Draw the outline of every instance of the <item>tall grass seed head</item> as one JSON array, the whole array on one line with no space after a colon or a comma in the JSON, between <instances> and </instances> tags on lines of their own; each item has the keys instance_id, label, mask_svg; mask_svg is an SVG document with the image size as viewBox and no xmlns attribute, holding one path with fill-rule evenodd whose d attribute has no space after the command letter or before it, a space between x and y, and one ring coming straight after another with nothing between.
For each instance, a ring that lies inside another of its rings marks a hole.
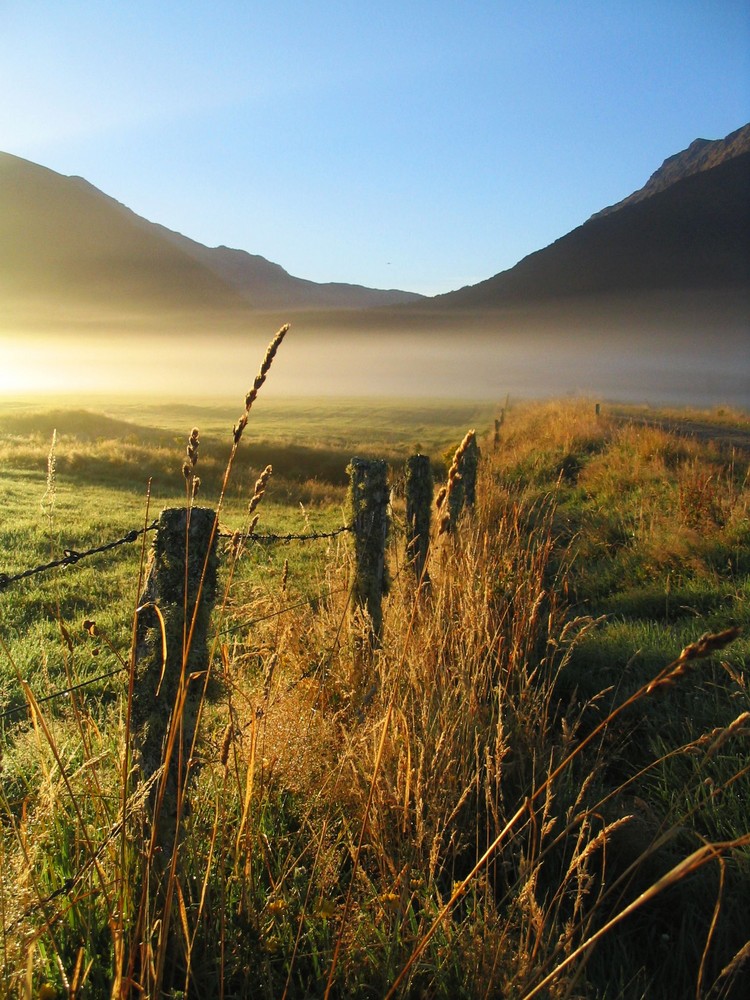
<instances>
[{"instance_id":1,"label":"tall grass seed head","mask_svg":"<svg viewBox=\"0 0 750 1000\"><path fill-rule=\"evenodd\" d=\"M199 443L199 429L194 427L192 430L188 440L187 449L187 457L193 467L197 464Z\"/></svg>"},{"instance_id":2,"label":"tall grass seed head","mask_svg":"<svg viewBox=\"0 0 750 1000\"><path fill-rule=\"evenodd\" d=\"M273 470L271 465L267 465L257 480L255 486L253 495L248 506L248 514L251 515L253 513L263 497L269 480Z\"/></svg>"}]
</instances>

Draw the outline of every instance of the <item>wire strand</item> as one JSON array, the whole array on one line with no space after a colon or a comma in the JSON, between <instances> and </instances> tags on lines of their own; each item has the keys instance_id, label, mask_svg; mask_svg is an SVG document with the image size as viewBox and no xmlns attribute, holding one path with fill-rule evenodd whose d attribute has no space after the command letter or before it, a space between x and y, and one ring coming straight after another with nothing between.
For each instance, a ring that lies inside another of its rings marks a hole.
<instances>
[{"instance_id":1,"label":"wire strand","mask_svg":"<svg viewBox=\"0 0 750 1000\"><path fill-rule=\"evenodd\" d=\"M110 550L122 545L134 542L142 535L157 528L157 520L145 528L131 530L122 537L113 541L82 551L71 549L64 549L64 554L62 558L30 568L15 574L0 573L0 592L15 582L63 566L74 565L84 558Z\"/></svg>"}]
</instances>

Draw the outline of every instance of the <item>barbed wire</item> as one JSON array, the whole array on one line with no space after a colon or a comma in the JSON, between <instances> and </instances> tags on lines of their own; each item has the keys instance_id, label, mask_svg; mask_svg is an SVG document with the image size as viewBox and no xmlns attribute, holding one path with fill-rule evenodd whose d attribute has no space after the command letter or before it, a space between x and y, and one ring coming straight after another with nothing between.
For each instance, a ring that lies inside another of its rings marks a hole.
<instances>
[{"instance_id":1,"label":"barbed wire","mask_svg":"<svg viewBox=\"0 0 750 1000\"><path fill-rule=\"evenodd\" d=\"M13 574L0 573L0 593L14 582L63 566L74 565L84 558L111 550L122 545L132 543L145 533L157 529L159 520L155 520L149 525L140 529L133 529L120 538L82 551L65 548L63 557ZM244 537L245 542L251 540L260 544L269 544L277 542L305 541L334 538L342 534L354 531L354 525L344 525L331 531L313 531L302 533L251 533ZM331 589L296 602L275 611L236 623L219 631L217 635L226 635L318 602L345 591L345 588ZM114 669L36 699L39 705L68 695L127 670L128 665L120 665ZM0 721L31 710L28 704L14 706L0 713ZM230 539L243 539L242 532L219 532L219 537Z\"/></svg>"},{"instance_id":2,"label":"barbed wire","mask_svg":"<svg viewBox=\"0 0 750 1000\"><path fill-rule=\"evenodd\" d=\"M27 569L14 574L0 573L0 593L15 582L64 566L74 565L85 558L111 550L119 546L135 542L142 534L154 530L159 526L156 520L144 528L131 530L120 538L86 550L64 549L62 557ZM346 525L337 529L326 532L313 531L305 533L296 533L278 534L270 533L262 534L254 532L246 536L247 540L263 544L270 544L278 542L303 541L333 538L343 533L353 531L353 526ZM243 536L237 532L220 532L219 537L230 539Z\"/></svg>"},{"instance_id":3,"label":"barbed wire","mask_svg":"<svg viewBox=\"0 0 750 1000\"><path fill-rule=\"evenodd\" d=\"M353 525L346 525L336 529L326 532L313 531L305 533L289 533L285 534L263 533L257 533L253 532L245 536L243 532L220 532L219 537L230 539L246 540L264 544L269 544L277 542L303 541L333 538L343 533L354 531Z\"/></svg>"},{"instance_id":4,"label":"barbed wire","mask_svg":"<svg viewBox=\"0 0 750 1000\"><path fill-rule=\"evenodd\" d=\"M113 541L82 551L71 549L64 549L64 554L62 558L38 565L15 574L0 573L0 592L15 582L62 566L73 565L81 560L90 556L114 549L119 546L135 542L140 536L149 531L156 529L159 522L155 521L145 528L131 530L122 537Z\"/></svg>"}]
</instances>

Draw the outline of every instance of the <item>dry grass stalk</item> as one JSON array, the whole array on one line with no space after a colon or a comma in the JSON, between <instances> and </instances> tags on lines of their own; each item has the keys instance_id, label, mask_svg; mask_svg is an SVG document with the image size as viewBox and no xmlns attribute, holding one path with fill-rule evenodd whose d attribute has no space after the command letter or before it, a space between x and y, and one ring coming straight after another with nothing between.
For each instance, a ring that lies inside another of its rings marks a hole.
<instances>
[{"instance_id":1,"label":"dry grass stalk","mask_svg":"<svg viewBox=\"0 0 750 1000\"><path fill-rule=\"evenodd\" d=\"M633 821L633 815L626 815L606 825L594 838L589 841L581 852L575 854L573 858L563 881L567 881L571 875L582 868L593 854L605 845L615 831Z\"/></svg>"},{"instance_id":2,"label":"dry grass stalk","mask_svg":"<svg viewBox=\"0 0 750 1000\"><path fill-rule=\"evenodd\" d=\"M750 941L747 941L733 957L731 961L722 969L718 978L714 986L717 986L720 982L731 983L734 978L738 977L743 967L746 963L750 963Z\"/></svg>"},{"instance_id":3,"label":"dry grass stalk","mask_svg":"<svg viewBox=\"0 0 750 1000\"><path fill-rule=\"evenodd\" d=\"M253 495L249 503L247 512L248 516L252 516L263 497L267 487L268 482L272 474L272 465L267 465L256 482Z\"/></svg>"},{"instance_id":4,"label":"dry grass stalk","mask_svg":"<svg viewBox=\"0 0 750 1000\"><path fill-rule=\"evenodd\" d=\"M265 381L279 347L290 327L289 324L285 324L278 331L269 345L252 387L246 395L245 400L245 410L233 429L234 444L237 445L247 424L250 410L258 394L259 390Z\"/></svg>"},{"instance_id":5,"label":"dry grass stalk","mask_svg":"<svg viewBox=\"0 0 750 1000\"><path fill-rule=\"evenodd\" d=\"M54 428L47 458L47 465L46 488L45 492L40 503L41 508L47 518L51 527L54 510L56 497L56 458L57 430Z\"/></svg>"},{"instance_id":6,"label":"dry grass stalk","mask_svg":"<svg viewBox=\"0 0 750 1000\"><path fill-rule=\"evenodd\" d=\"M198 459L199 441L199 430L195 426L191 431L188 441L186 451L186 459L183 464L182 470L186 485L188 497L188 503L192 503L197 495L200 485L200 478L196 476L195 471Z\"/></svg>"},{"instance_id":7,"label":"dry grass stalk","mask_svg":"<svg viewBox=\"0 0 750 1000\"><path fill-rule=\"evenodd\" d=\"M706 844L681 861L644 891L632 902L620 911L580 945L546 976L530 991L523 996L523 1000L530 1000L559 976L562 971L577 958L583 954L624 919L648 902L689 875L694 873L709 862L721 860L723 855L747 846L750 842L750 833L730 841Z\"/></svg>"},{"instance_id":8,"label":"dry grass stalk","mask_svg":"<svg viewBox=\"0 0 750 1000\"><path fill-rule=\"evenodd\" d=\"M473 429L468 431L455 453L448 474L447 484L440 489L436 498L436 508L440 515L438 534L442 534L450 530L454 516L451 509L451 500L461 479L461 467L466 453L476 439L476 433Z\"/></svg>"},{"instance_id":9,"label":"dry grass stalk","mask_svg":"<svg viewBox=\"0 0 750 1000\"><path fill-rule=\"evenodd\" d=\"M220 752L220 762L223 768L227 766L229 755L234 734L234 729L233 722L230 720L226 727Z\"/></svg>"},{"instance_id":10,"label":"dry grass stalk","mask_svg":"<svg viewBox=\"0 0 750 1000\"><path fill-rule=\"evenodd\" d=\"M729 726L709 734L714 737L706 753L707 758L711 757L717 753L729 740L738 735L746 736L750 730L750 712L743 712L731 722Z\"/></svg>"},{"instance_id":11,"label":"dry grass stalk","mask_svg":"<svg viewBox=\"0 0 750 1000\"><path fill-rule=\"evenodd\" d=\"M714 653L723 649L738 638L743 630L738 626L734 626L719 633L705 633L695 642L689 645L682 650L679 657L646 686L646 694L650 693L658 687L669 684L686 673L688 664L694 660L709 657Z\"/></svg>"},{"instance_id":12,"label":"dry grass stalk","mask_svg":"<svg viewBox=\"0 0 750 1000\"><path fill-rule=\"evenodd\" d=\"M720 633L704 635L695 643L685 648L677 659L663 669L654 681L645 684L618 706L577 745L556 768L551 769L547 777L505 823L502 828L466 876L454 885L452 893L431 924L421 937L387 994L385 1000L395 996L414 965L449 914L477 876L485 867L537 799L548 792L558 778L571 764L623 711L654 690L667 679L671 680L684 672L684 664L696 658L708 656L713 652L724 648L738 637L741 629L731 628ZM679 864L666 876L653 885L634 902L572 953L523 1000L532 997L564 968L630 912L687 874L718 855L750 843L750 834L729 842L711 845L701 849Z\"/></svg>"},{"instance_id":13,"label":"dry grass stalk","mask_svg":"<svg viewBox=\"0 0 750 1000\"><path fill-rule=\"evenodd\" d=\"M177 788L177 804L173 846L160 896L161 918L155 956L143 969L144 973L153 966L150 982L156 992L161 988L170 947L171 934L170 927L175 893L179 898L178 863L182 821L187 785L190 775L189 762L193 760L202 718L211 671L210 667L215 649L215 643L203 674L202 688L195 711L195 717L182 779ZM212 552L229 481L242 433L248 421L250 410L266 378L278 349L289 328L286 324L277 333L269 345L252 388L245 396L245 410L233 430L233 443L224 473L220 494L207 548L208 553ZM181 722L189 683L197 681L197 675L188 675L187 666L196 631L203 594L209 567L208 555L204 562L194 599L193 610L188 629L186 616L182 658L182 674L184 681L178 688L166 753L167 760L171 757L177 732L182 730ZM193 429L188 444L188 459L185 464L187 483L191 486L190 473L197 458L198 440L197 429ZM140 915L137 922L139 926L149 926L150 922L145 911L148 901L144 886ZM263 494L270 471L270 466L256 484L256 506ZM149 851L152 857L157 841L158 823L155 819ZM223 615L232 577L230 572L221 609ZM155 816L159 814L161 803L157 797ZM178 765L182 764L181 756Z\"/></svg>"}]
</instances>

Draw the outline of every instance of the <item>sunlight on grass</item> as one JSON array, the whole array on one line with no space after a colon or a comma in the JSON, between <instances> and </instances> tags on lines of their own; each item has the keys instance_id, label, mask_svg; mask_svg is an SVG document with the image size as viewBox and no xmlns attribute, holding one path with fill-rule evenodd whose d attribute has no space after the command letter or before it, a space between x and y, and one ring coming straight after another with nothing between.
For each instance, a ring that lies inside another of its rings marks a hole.
<instances>
[{"instance_id":1,"label":"sunlight on grass","mask_svg":"<svg viewBox=\"0 0 750 1000\"><path fill-rule=\"evenodd\" d=\"M246 530L249 503L267 456L275 467L256 503L261 531L325 531L348 523L342 466L358 449L388 457L394 487L382 634L375 647L363 642L365 622L349 606L354 551L348 535L287 544L220 542L219 598L211 622L211 650L190 769L177 810L175 851L153 852L152 797L128 766L128 662L141 561L140 540L0 589L0 866L0 995L14 995L31 983L32 994L134 997L146 981L173 996L363 997L392 995L632 998L741 997L748 924L750 778L743 750L750 728L747 670L750 616L748 454L622 419L576 401L509 407L494 438L495 409L472 404L368 407L352 401L284 404L254 407L222 503L221 534ZM185 505L182 459L192 426L200 427L200 503L216 504L238 407L218 401L184 409L111 401L105 411L9 406L0 411L0 494L6 515L0 528L0 572L13 573L68 549L84 549L143 525L163 505ZM442 536L433 517L428 586L418 598L403 539L402 463L417 443L430 450L439 482L469 425L477 427L481 454L476 503ZM50 489L51 429L55 427L54 504L40 505Z\"/></svg>"}]
</instances>

